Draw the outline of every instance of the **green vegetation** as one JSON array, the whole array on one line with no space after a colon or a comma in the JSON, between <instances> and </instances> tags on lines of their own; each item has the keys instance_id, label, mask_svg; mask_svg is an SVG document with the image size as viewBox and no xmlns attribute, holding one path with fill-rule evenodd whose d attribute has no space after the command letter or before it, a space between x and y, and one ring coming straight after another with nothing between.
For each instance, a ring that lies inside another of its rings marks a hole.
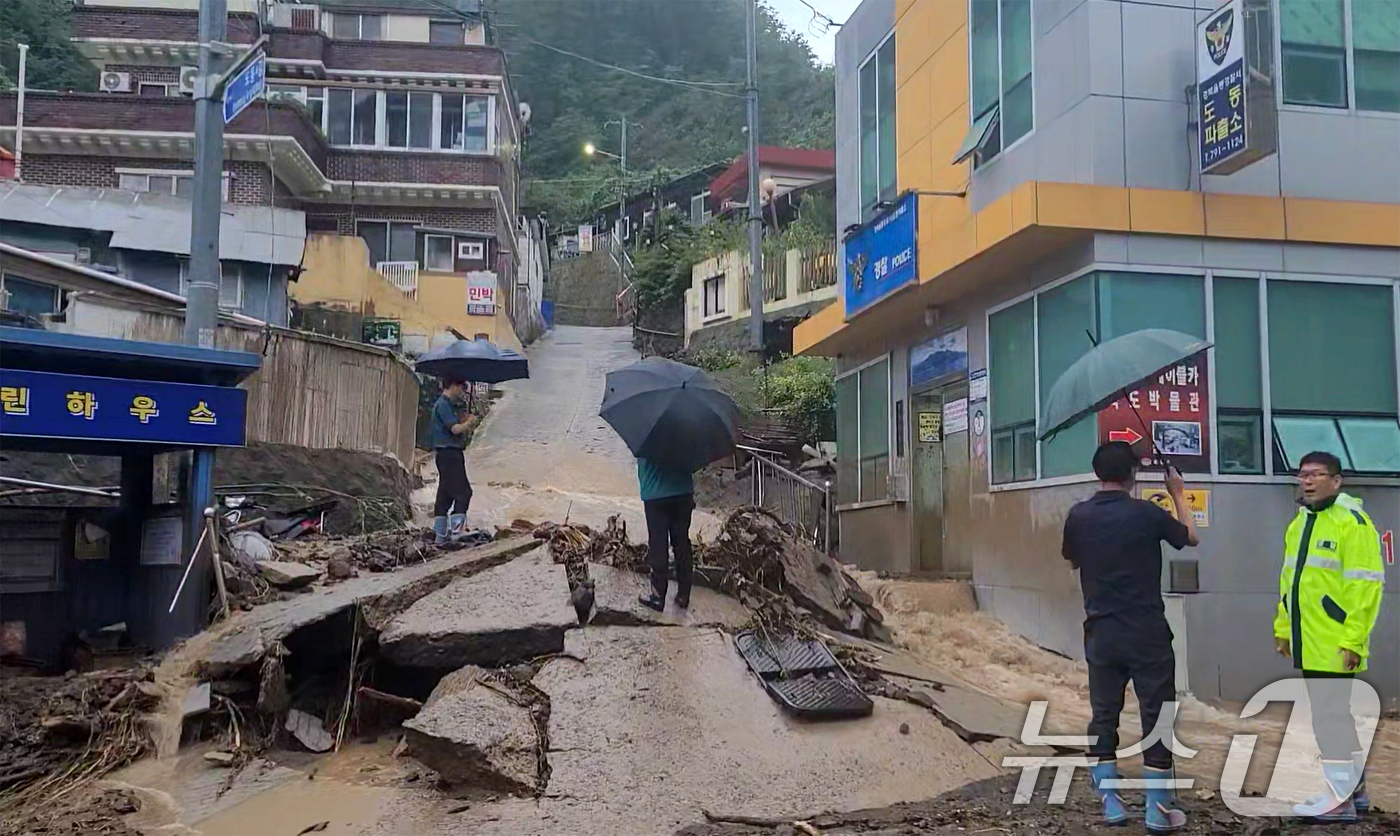
<instances>
[{"instance_id":1,"label":"green vegetation","mask_svg":"<svg viewBox=\"0 0 1400 836\"><path fill-rule=\"evenodd\" d=\"M766 371L760 368L750 372L759 379L758 390L766 407L782 416L784 423L808 444L833 437L835 400L834 363L829 358L804 356L786 358L769 366Z\"/></svg>"},{"instance_id":2,"label":"green vegetation","mask_svg":"<svg viewBox=\"0 0 1400 836\"><path fill-rule=\"evenodd\" d=\"M69 0L0 0L0 89L8 89L18 82L18 43L29 44L26 72L26 86L30 89L95 91L98 79L97 68L79 53L70 40L70 16L72 4Z\"/></svg>"},{"instance_id":3,"label":"green vegetation","mask_svg":"<svg viewBox=\"0 0 1400 836\"><path fill-rule=\"evenodd\" d=\"M498 31L520 100L532 105L531 136L525 147L524 169L530 183L525 203L564 224L578 221L616 196L622 183L614 160L584 157L581 147L590 141L611 154L620 151L619 127L606 122L629 119L628 190L634 193L655 182L713 163L730 160L743 152L744 0L688 0L684 2L616 2L612 0L498 0L495 4ZM834 72L815 61L806 43L760 3L758 51L761 143L826 149L834 146ZM655 77L705 83L705 87L652 81L561 54L558 49Z\"/></svg>"}]
</instances>

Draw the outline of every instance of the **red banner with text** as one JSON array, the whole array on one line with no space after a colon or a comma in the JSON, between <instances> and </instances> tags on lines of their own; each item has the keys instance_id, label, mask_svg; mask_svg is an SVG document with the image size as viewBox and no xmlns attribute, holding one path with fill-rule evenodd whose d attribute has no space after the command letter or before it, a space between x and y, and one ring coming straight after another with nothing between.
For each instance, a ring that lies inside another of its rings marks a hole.
<instances>
[{"instance_id":1,"label":"red banner with text","mask_svg":"<svg viewBox=\"0 0 1400 836\"><path fill-rule=\"evenodd\" d=\"M1206 354L1202 352L1143 381L1122 398L1100 411L1098 418L1099 442L1127 441L1145 462L1152 458L1154 442L1157 450L1173 465L1183 472L1210 473L1210 453L1208 387Z\"/></svg>"}]
</instances>

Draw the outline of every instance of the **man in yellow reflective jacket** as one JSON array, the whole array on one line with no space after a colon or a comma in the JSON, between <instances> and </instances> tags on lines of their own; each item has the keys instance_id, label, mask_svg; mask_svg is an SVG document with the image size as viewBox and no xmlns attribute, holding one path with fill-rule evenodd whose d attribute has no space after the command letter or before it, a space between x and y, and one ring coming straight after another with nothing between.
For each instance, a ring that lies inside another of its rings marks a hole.
<instances>
[{"instance_id":1,"label":"man in yellow reflective jacket","mask_svg":"<svg viewBox=\"0 0 1400 836\"><path fill-rule=\"evenodd\" d=\"M1364 775L1365 758L1350 707L1353 676L1367 669L1371 633L1376 622L1384 585L1379 536L1358 499L1342 493L1341 463L1337 457L1327 452L1312 452L1301 459L1298 477L1303 496L1302 507L1285 532L1285 557L1280 586L1281 596L1274 624L1275 650L1290 658L1306 680L1313 723L1329 793L1294 808L1296 813L1323 821L1350 821L1369 808Z\"/></svg>"}]
</instances>

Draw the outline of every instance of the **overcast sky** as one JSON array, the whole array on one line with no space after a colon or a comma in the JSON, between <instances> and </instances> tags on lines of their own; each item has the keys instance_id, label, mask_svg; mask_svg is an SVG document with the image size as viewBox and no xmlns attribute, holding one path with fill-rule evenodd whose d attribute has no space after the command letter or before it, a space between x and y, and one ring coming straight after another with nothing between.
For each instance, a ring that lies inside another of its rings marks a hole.
<instances>
[{"instance_id":1,"label":"overcast sky","mask_svg":"<svg viewBox=\"0 0 1400 836\"><path fill-rule=\"evenodd\" d=\"M766 0L785 24L806 39L819 60L829 64L834 62L834 40L837 29L833 26L824 32L821 24L813 19L813 10L799 0ZM838 23L843 23L858 6L861 0L807 0L811 5Z\"/></svg>"}]
</instances>

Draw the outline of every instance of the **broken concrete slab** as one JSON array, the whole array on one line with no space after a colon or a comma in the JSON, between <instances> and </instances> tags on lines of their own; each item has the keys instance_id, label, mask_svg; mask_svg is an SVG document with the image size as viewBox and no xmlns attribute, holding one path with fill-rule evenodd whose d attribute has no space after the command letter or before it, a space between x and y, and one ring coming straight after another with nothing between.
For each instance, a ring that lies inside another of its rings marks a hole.
<instances>
[{"instance_id":1,"label":"broken concrete slab","mask_svg":"<svg viewBox=\"0 0 1400 836\"><path fill-rule=\"evenodd\" d=\"M190 645L187 652L194 668L213 678L221 678L258 663L271 647L294 632L358 605L366 624L377 631L411 604L455 578L467 576L501 564L527 552L540 548L539 542L525 537L515 537L388 573L369 574L287 600L264 605L246 613L238 613L202 636L197 644Z\"/></svg>"},{"instance_id":2,"label":"broken concrete slab","mask_svg":"<svg viewBox=\"0 0 1400 836\"><path fill-rule=\"evenodd\" d=\"M924 799L971 781L993 777L998 771L924 709L909 704L877 698L872 717L818 724L787 717L765 693L734 650L731 638L716 630L676 627L589 627L566 634L566 656L550 661L532 681L550 697L550 795L574 800L620 823L612 832L671 833L701 808L768 817L795 809L838 809Z\"/></svg>"},{"instance_id":3,"label":"broken concrete slab","mask_svg":"<svg viewBox=\"0 0 1400 836\"><path fill-rule=\"evenodd\" d=\"M295 589L310 585L322 575L321 571L301 563L274 561L265 561L258 564L258 571L269 583L284 589Z\"/></svg>"},{"instance_id":4,"label":"broken concrete slab","mask_svg":"<svg viewBox=\"0 0 1400 836\"><path fill-rule=\"evenodd\" d=\"M334 746L335 738L325 729L321 719L302 711L293 708L288 714L285 724L285 729L292 734L295 739L310 751L320 753L328 751Z\"/></svg>"},{"instance_id":5,"label":"broken concrete slab","mask_svg":"<svg viewBox=\"0 0 1400 836\"><path fill-rule=\"evenodd\" d=\"M589 579L594 583L594 613L590 624L600 626L670 625L679 626L719 626L736 630L751 621L751 613L738 601L721 593L701 587L693 587L689 610L675 606L675 583L670 585L666 609L659 613L641 604L638 597L651 590L649 577L623 569L590 563L587 567Z\"/></svg>"},{"instance_id":6,"label":"broken concrete slab","mask_svg":"<svg viewBox=\"0 0 1400 836\"><path fill-rule=\"evenodd\" d=\"M408 753L436 771L447 783L513 793L533 793L539 785L539 753L543 745L528 706L520 704L507 690L487 679L488 673L474 665L450 673L440 681L416 717L404 723Z\"/></svg>"},{"instance_id":7,"label":"broken concrete slab","mask_svg":"<svg viewBox=\"0 0 1400 836\"><path fill-rule=\"evenodd\" d=\"M379 636L380 653L398 665L452 670L470 664L495 665L563 651L565 631L578 623L570 598L565 566L554 564L544 552L536 552L452 583L418 601L391 621Z\"/></svg>"},{"instance_id":8,"label":"broken concrete slab","mask_svg":"<svg viewBox=\"0 0 1400 836\"><path fill-rule=\"evenodd\" d=\"M182 705L182 718L187 719L207 712L211 710L212 688L210 682L202 682L190 688L187 692Z\"/></svg>"}]
</instances>

